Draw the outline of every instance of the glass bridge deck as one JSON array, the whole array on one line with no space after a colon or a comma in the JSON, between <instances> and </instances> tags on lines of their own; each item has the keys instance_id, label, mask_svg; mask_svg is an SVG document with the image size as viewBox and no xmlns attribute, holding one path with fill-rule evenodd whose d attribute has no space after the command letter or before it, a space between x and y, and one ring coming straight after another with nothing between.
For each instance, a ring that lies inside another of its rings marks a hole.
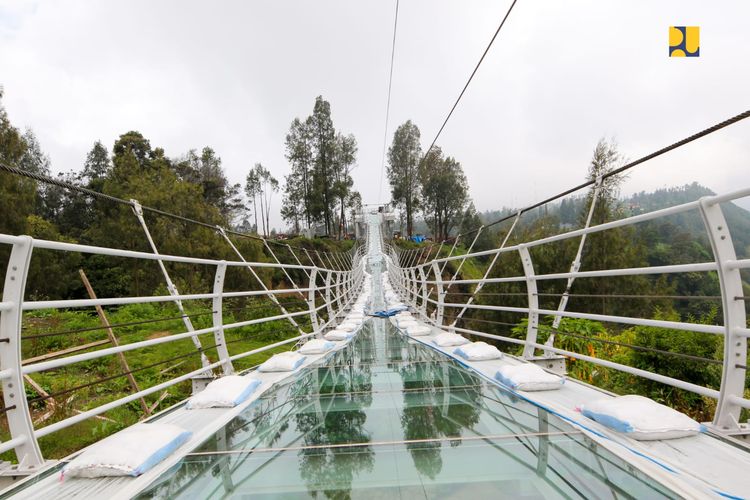
<instances>
[{"instance_id":1,"label":"glass bridge deck","mask_svg":"<svg viewBox=\"0 0 750 500\"><path fill-rule=\"evenodd\" d=\"M384 319L370 319L351 344L334 355L325 365L305 369L293 379L269 391L142 493L139 498L222 498L227 497L342 498L658 498L674 496L661 485L602 448L561 419L507 393L440 354L401 335Z\"/></svg>"}]
</instances>

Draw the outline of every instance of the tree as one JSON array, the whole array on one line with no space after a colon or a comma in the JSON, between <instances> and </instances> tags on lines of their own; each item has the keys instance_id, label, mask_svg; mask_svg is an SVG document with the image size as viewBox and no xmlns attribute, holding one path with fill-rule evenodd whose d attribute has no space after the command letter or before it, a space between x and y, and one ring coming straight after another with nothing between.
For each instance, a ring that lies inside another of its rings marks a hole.
<instances>
[{"instance_id":1,"label":"tree","mask_svg":"<svg viewBox=\"0 0 750 500\"><path fill-rule=\"evenodd\" d=\"M352 191L349 196L347 202L347 206L350 212L350 221L354 222L357 213L360 213L362 210L362 199L361 194L357 191Z\"/></svg>"},{"instance_id":2,"label":"tree","mask_svg":"<svg viewBox=\"0 0 750 500\"><path fill-rule=\"evenodd\" d=\"M476 233L483 224L482 220L477 212L473 202L470 201L467 206L462 216L457 230L463 235L467 235L467 238L463 240L465 245L469 245L476 235ZM494 242L489 230L482 230L478 237L473 249L473 251L479 251L493 248Z\"/></svg>"},{"instance_id":3,"label":"tree","mask_svg":"<svg viewBox=\"0 0 750 500\"><path fill-rule=\"evenodd\" d=\"M2 203L2 215L0 219L0 233L15 234L24 234L26 226L26 217L31 213L35 205L36 191L36 182L32 180L6 173L0 173L0 199ZM0 162L10 166L19 166L26 152L27 145L19 131L11 123L4 108L0 102ZM0 261L4 263L8 260L0 253ZM3 94L0 87L0 100Z\"/></svg>"},{"instance_id":4,"label":"tree","mask_svg":"<svg viewBox=\"0 0 750 500\"><path fill-rule=\"evenodd\" d=\"M260 163L256 163L254 167L250 169L246 177L245 192L246 196L250 199L252 199L253 207L253 212L255 220L255 232L259 233L257 202L257 198L260 191L261 182L259 174L259 170L264 169Z\"/></svg>"},{"instance_id":5,"label":"tree","mask_svg":"<svg viewBox=\"0 0 750 500\"><path fill-rule=\"evenodd\" d=\"M262 164L256 163L254 167L248 173L246 180L245 192L248 198L253 199L253 210L255 215L256 227L256 232L258 227L258 213L260 213L261 219L262 233L264 236L270 234L270 205L272 196L274 192L278 192L279 186L278 182ZM258 200L260 203L260 212L257 211Z\"/></svg>"},{"instance_id":6,"label":"tree","mask_svg":"<svg viewBox=\"0 0 750 500\"><path fill-rule=\"evenodd\" d=\"M110 171L112 166L107 149L100 141L96 141L91 150L87 155L84 165L82 176L83 180L91 187L102 179L107 176Z\"/></svg>"},{"instance_id":7,"label":"tree","mask_svg":"<svg viewBox=\"0 0 750 500\"><path fill-rule=\"evenodd\" d=\"M406 214L407 235L411 236L413 231L413 219L418 203L420 184L418 169L421 155L420 134L418 127L409 120L397 128L394 134L393 141L388 151L388 165L387 172L391 188L392 198L396 205L403 208Z\"/></svg>"},{"instance_id":8,"label":"tree","mask_svg":"<svg viewBox=\"0 0 750 500\"><path fill-rule=\"evenodd\" d=\"M419 169L419 176L421 187L423 205L425 213L425 220L432 229L433 235L436 240L443 240L447 239L451 230L456 224L465 207L468 200L468 184L460 163L451 157L443 157L440 147L434 147L426 156Z\"/></svg>"},{"instance_id":9,"label":"tree","mask_svg":"<svg viewBox=\"0 0 750 500\"><path fill-rule=\"evenodd\" d=\"M593 233L589 235L583 250L581 265L581 271L640 267L647 265L645 257L646 251L633 226L628 226ZM643 275L614 278L596 278L576 281L574 286L577 293L600 295L597 301L586 299L589 311L604 314L610 314L613 301L605 296L614 293L634 295L647 292L649 288L648 280ZM622 209L618 200L620 185L625 178L621 175L614 175L602 180L591 222L592 226L609 222L622 214ZM590 164L587 179L593 181L619 167L625 160L619 152L616 143L600 139L595 147ZM630 301L626 303L617 304L618 311L624 314L637 314L643 306L636 301ZM578 219L579 225L584 226L594 196L592 190L587 195ZM577 305L573 299L573 308Z\"/></svg>"},{"instance_id":10,"label":"tree","mask_svg":"<svg viewBox=\"0 0 750 500\"><path fill-rule=\"evenodd\" d=\"M346 208L349 204L349 199L352 195L353 180L350 174L354 167L356 161L357 145L356 140L352 134L345 136L339 133L336 137L336 140L333 165L335 178L333 189L334 194L338 197L340 208L338 236L340 240L347 233L346 212Z\"/></svg>"},{"instance_id":11,"label":"tree","mask_svg":"<svg viewBox=\"0 0 750 500\"><path fill-rule=\"evenodd\" d=\"M350 174L356 161L357 146L355 138L351 135L345 135L336 131L332 121L330 104L319 95L315 101L312 115L303 120L295 118L286 137L286 157L291 165L291 173L285 177L284 198L282 213L283 218L298 230L300 221L304 220L308 228L317 223L323 223L326 233L333 234L337 211L338 219L339 236L346 231L346 209L353 184Z\"/></svg>"},{"instance_id":12,"label":"tree","mask_svg":"<svg viewBox=\"0 0 750 500\"><path fill-rule=\"evenodd\" d=\"M28 172L45 176L50 176L50 160L48 155L44 153L39 142L31 128L27 128L23 136L23 140L26 144L26 148L18 163L18 167ZM38 183L36 191L36 198L34 210L35 214L48 218L55 218L60 204L60 200L63 195L63 189L46 183Z\"/></svg>"},{"instance_id":13,"label":"tree","mask_svg":"<svg viewBox=\"0 0 750 500\"><path fill-rule=\"evenodd\" d=\"M266 234L271 234L270 219L270 214L271 200L274 193L279 191L279 185L278 180L271 175L270 171L265 170L263 174L262 181L263 205L265 212L265 220Z\"/></svg>"},{"instance_id":14,"label":"tree","mask_svg":"<svg viewBox=\"0 0 750 500\"><path fill-rule=\"evenodd\" d=\"M222 161L212 148L205 146L199 156L195 150L190 150L185 157L175 163L175 168L182 179L200 186L202 189L204 201L216 207L228 221L233 221L243 206L240 196L241 184L230 184L222 168Z\"/></svg>"},{"instance_id":15,"label":"tree","mask_svg":"<svg viewBox=\"0 0 750 500\"><path fill-rule=\"evenodd\" d=\"M313 113L308 120L308 126L311 132L314 156L313 184L315 196L311 200L312 210L315 218L322 219L327 235L332 233L333 219L332 215L335 202L335 198L332 187L336 177L334 162L336 133L331 116L330 103L322 98L322 96L317 96L313 110Z\"/></svg>"},{"instance_id":16,"label":"tree","mask_svg":"<svg viewBox=\"0 0 750 500\"><path fill-rule=\"evenodd\" d=\"M299 220L305 220L307 227L311 227L312 221L311 199L313 190L312 181L312 172L314 160L311 130L309 124L309 119L305 121L295 118L290 126L290 130L286 137L286 157L291 165L291 172L285 179L285 200L282 209L282 216L289 221L293 221L299 233Z\"/></svg>"},{"instance_id":17,"label":"tree","mask_svg":"<svg viewBox=\"0 0 750 500\"><path fill-rule=\"evenodd\" d=\"M114 162L123 161L127 158L133 160L136 164L142 168L147 168L153 156L153 152L151 148L150 143L140 132L134 131L130 131L121 135L115 143L113 148Z\"/></svg>"}]
</instances>

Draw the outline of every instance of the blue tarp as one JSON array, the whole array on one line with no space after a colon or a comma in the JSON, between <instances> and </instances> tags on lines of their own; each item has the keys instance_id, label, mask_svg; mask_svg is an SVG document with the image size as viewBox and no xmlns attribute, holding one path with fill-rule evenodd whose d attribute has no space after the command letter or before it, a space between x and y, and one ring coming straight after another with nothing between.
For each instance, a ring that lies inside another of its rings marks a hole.
<instances>
[{"instance_id":1,"label":"blue tarp","mask_svg":"<svg viewBox=\"0 0 750 500\"><path fill-rule=\"evenodd\" d=\"M395 315L399 312L403 311L407 309L407 307L400 307L398 308L390 309L386 310L373 312L372 315L375 316L383 318L390 317Z\"/></svg>"}]
</instances>

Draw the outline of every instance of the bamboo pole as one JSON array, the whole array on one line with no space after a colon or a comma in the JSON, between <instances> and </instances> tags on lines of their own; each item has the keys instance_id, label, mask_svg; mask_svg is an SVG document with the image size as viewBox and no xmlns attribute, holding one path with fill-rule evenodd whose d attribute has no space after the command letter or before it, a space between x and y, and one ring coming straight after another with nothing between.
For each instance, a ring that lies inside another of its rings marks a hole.
<instances>
[{"instance_id":1,"label":"bamboo pole","mask_svg":"<svg viewBox=\"0 0 750 500\"><path fill-rule=\"evenodd\" d=\"M120 345L113 331L102 307L96 304L95 308L100 319L107 332L110 342L116 347ZM130 369L126 359L122 352L118 352L117 355L122 369L125 373L128 380L132 388L136 393L140 392L138 385ZM79 269L79 273L83 283L91 299L96 300L97 297L83 269ZM151 415L151 410L143 397L139 398L142 409L147 415Z\"/></svg>"}]
</instances>

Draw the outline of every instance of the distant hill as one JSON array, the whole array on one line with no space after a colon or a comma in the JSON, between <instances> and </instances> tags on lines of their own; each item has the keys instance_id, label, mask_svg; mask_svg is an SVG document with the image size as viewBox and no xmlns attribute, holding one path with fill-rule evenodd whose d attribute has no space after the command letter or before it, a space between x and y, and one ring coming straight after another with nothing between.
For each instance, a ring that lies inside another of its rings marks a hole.
<instances>
[{"instance_id":1,"label":"distant hill","mask_svg":"<svg viewBox=\"0 0 750 500\"><path fill-rule=\"evenodd\" d=\"M624 204L629 208L633 214L649 212L663 208L697 200L704 196L710 196L716 194L709 189L697 183L693 183L684 186L657 190L651 193L640 192L624 200ZM733 203L723 203L722 208L739 258L750 258L750 211L744 209ZM697 211L691 211L679 215L671 216L670 220L677 226L697 237L704 238L706 233L702 218Z\"/></svg>"},{"instance_id":2,"label":"distant hill","mask_svg":"<svg viewBox=\"0 0 750 500\"><path fill-rule=\"evenodd\" d=\"M621 208L626 216L635 215L694 201L704 196L715 195L711 190L697 183L647 192L643 191L622 199ZM740 207L733 203L723 203L722 207L739 258L750 258L750 211ZM564 200L560 203L551 204L524 216L528 224L543 214L558 216L562 225L576 226L579 215L584 207L584 197L580 196ZM668 217L668 221L699 240L706 241L706 231L699 212L696 210ZM483 212L479 215L485 224L514 213L515 209L503 208L503 209Z\"/></svg>"}]
</instances>

